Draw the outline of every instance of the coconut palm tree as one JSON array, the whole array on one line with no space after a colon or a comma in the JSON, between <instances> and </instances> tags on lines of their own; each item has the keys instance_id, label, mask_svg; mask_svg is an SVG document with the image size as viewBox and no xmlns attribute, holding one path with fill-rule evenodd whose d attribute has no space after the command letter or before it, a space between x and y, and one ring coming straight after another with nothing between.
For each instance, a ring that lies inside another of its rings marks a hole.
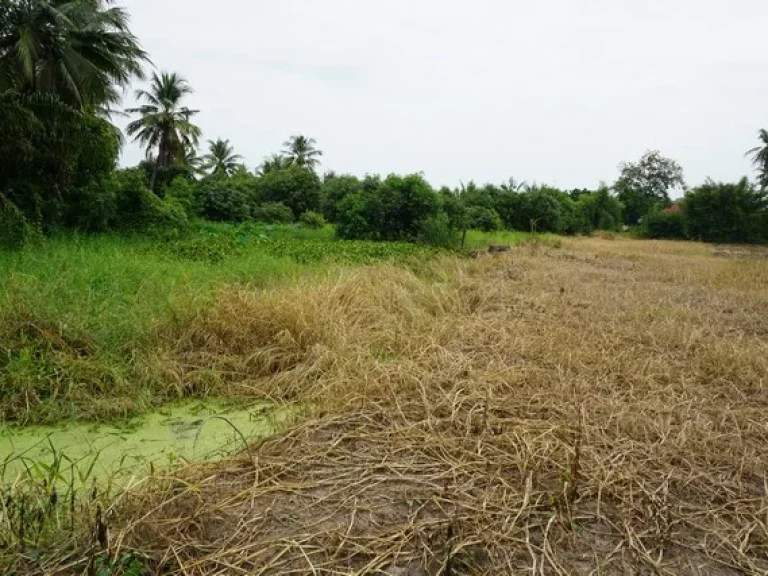
<instances>
[{"instance_id":1,"label":"coconut palm tree","mask_svg":"<svg viewBox=\"0 0 768 576\"><path fill-rule=\"evenodd\" d=\"M24 0L6 5L0 19L0 92L11 89L24 93L54 93L63 103L93 113L120 100L120 88L127 86L133 76L143 78L142 65L148 57L128 27L128 15L122 8L110 6L109 0Z\"/></svg>"},{"instance_id":2,"label":"coconut palm tree","mask_svg":"<svg viewBox=\"0 0 768 576\"><path fill-rule=\"evenodd\" d=\"M313 168L320 164L319 158L323 155L322 151L317 149L315 139L306 137L302 135L294 135L283 144L284 148L282 154L286 156L291 164L301 167Z\"/></svg>"},{"instance_id":3,"label":"coconut palm tree","mask_svg":"<svg viewBox=\"0 0 768 576\"><path fill-rule=\"evenodd\" d=\"M193 147L189 147L185 152L184 158L182 163L188 174L192 176L203 174L203 158L198 155L197 150Z\"/></svg>"},{"instance_id":4,"label":"coconut palm tree","mask_svg":"<svg viewBox=\"0 0 768 576\"><path fill-rule=\"evenodd\" d=\"M266 174L270 172L283 169L291 165L290 159L287 157L280 154L273 154L270 156L265 158L261 165L257 169L257 174Z\"/></svg>"},{"instance_id":5,"label":"coconut palm tree","mask_svg":"<svg viewBox=\"0 0 768 576\"><path fill-rule=\"evenodd\" d=\"M212 174L223 174L228 176L235 172L237 168L241 165L242 156L234 153L233 147L228 140L217 139L216 141L209 140L209 153L202 157L203 164L202 166L204 170L208 170Z\"/></svg>"},{"instance_id":6,"label":"coconut palm tree","mask_svg":"<svg viewBox=\"0 0 768 576\"><path fill-rule=\"evenodd\" d=\"M149 90L137 90L136 97L146 102L141 107L126 110L130 114L138 114L139 118L127 126L127 133L144 147L148 158L154 155L154 150L157 149L153 186L157 170L167 168L176 163L183 164L186 153L197 145L201 130L191 122L191 118L198 112L181 105L183 98L194 91L184 78L175 73L164 72L159 75L154 73Z\"/></svg>"},{"instance_id":7,"label":"coconut palm tree","mask_svg":"<svg viewBox=\"0 0 768 576\"><path fill-rule=\"evenodd\" d=\"M752 157L753 164L758 172L758 183L764 191L768 186L768 130L762 128L759 132L758 136L761 142L761 145L749 150L746 155Z\"/></svg>"}]
</instances>

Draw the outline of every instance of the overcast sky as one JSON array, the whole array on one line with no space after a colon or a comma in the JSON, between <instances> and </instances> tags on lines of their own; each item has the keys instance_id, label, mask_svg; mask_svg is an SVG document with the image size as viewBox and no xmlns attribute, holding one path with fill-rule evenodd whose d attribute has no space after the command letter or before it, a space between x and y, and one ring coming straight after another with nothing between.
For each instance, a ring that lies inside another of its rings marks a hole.
<instances>
[{"instance_id":1,"label":"overcast sky","mask_svg":"<svg viewBox=\"0 0 768 576\"><path fill-rule=\"evenodd\" d=\"M187 104L202 111L196 119L206 139L229 138L251 169L292 134L301 133L317 139L327 169L354 174L424 172L431 184L455 186L466 180L500 183L511 177L567 188L597 186L600 181L614 181L620 161L637 159L646 149L657 149L681 162L690 186L708 177L731 181L751 171L743 152L755 145L757 129L768 125L768 48L766 44L768 1L759 0L253 0L120 0L132 16L133 28L158 70L177 71L188 79L196 91ZM133 165L144 153L132 143L125 148L122 164Z\"/></svg>"}]
</instances>

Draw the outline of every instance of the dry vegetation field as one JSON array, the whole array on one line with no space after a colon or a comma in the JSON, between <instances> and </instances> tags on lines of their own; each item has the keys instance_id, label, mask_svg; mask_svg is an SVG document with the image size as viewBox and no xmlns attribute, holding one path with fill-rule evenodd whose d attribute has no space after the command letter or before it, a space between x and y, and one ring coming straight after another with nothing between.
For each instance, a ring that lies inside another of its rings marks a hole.
<instances>
[{"instance_id":1,"label":"dry vegetation field","mask_svg":"<svg viewBox=\"0 0 768 576\"><path fill-rule=\"evenodd\" d=\"M113 559L138 550L152 568L174 574L389 574L755 574L768 572L768 265L762 253L695 244L595 238L564 240L562 248L533 244L499 256L445 257L416 270L385 264L335 273L264 291L222 289L210 311L166 336L176 343L166 363L190 385L203 385L212 374L226 378L233 390L297 403L307 409L289 429L228 461L189 467L171 478L158 478L109 513L109 549ZM56 560L65 572L89 551L83 548Z\"/></svg>"}]
</instances>

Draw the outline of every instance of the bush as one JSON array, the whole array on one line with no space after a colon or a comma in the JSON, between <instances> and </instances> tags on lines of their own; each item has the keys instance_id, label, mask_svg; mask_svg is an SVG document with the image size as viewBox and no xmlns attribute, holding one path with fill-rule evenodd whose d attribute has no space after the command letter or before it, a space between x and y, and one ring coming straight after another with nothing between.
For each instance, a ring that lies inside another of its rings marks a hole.
<instances>
[{"instance_id":1,"label":"bush","mask_svg":"<svg viewBox=\"0 0 768 576\"><path fill-rule=\"evenodd\" d=\"M342 176L335 176L331 178L327 178L323 184L323 214L328 221L335 222L339 221L339 205L347 196L362 192L363 188L359 179L354 176L348 175Z\"/></svg>"},{"instance_id":2,"label":"bush","mask_svg":"<svg viewBox=\"0 0 768 576\"><path fill-rule=\"evenodd\" d=\"M78 190L94 181L109 177L116 164L119 148L116 130L105 120L78 111L64 104L52 94L19 94L11 91L0 94L0 123L4 127L0 145L0 193L20 211L28 222L34 222L37 229L49 231L70 223L69 218L74 212L70 204Z\"/></svg>"},{"instance_id":3,"label":"bush","mask_svg":"<svg viewBox=\"0 0 768 576\"><path fill-rule=\"evenodd\" d=\"M253 219L257 221L269 224L288 223L293 222L293 213L291 209L284 204L279 202L266 202L256 207L253 211Z\"/></svg>"},{"instance_id":4,"label":"bush","mask_svg":"<svg viewBox=\"0 0 768 576\"><path fill-rule=\"evenodd\" d=\"M445 211L440 213L427 219L424 223L422 232L419 239L422 243L437 247L452 249L458 247L460 241L456 229L452 224L450 217Z\"/></svg>"},{"instance_id":5,"label":"bush","mask_svg":"<svg viewBox=\"0 0 768 576\"><path fill-rule=\"evenodd\" d=\"M217 221L241 222L251 218L251 198L243 189L234 185L226 175L207 176L197 184L197 204L201 209L202 215L207 219Z\"/></svg>"},{"instance_id":6,"label":"bush","mask_svg":"<svg viewBox=\"0 0 768 576\"><path fill-rule=\"evenodd\" d=\"M481 206L470 206L467 210L467 227L473 229L489 232L499 230L503 224L499 215L494 209Z\"/></svg>"},{"instance_id":7,"label":"bush","mask_svg":"<svg viewBox=\"0 0 768 576\"><path fill-rule=\"evenodd\" d=\"M561 207L557 199L551 194L543 190L532 190L519 194L517 210L513 212L514 228L521 231L540 232L561 232Z\"/></svg>"},{"instance_id":8,"label":"bush","mask_svg":"<svg viewBox=\"0 0 768 576\"><path fill-rule=\"evenodd\" d=\"M74 227L89 231L106 231L117 223L117 210L118 182L114 176L93 180L75 191L71 200L69 222Z\"/></svg>"},{"instance_id":9,"label":"bush","mask_svg":"<svg viewBox=\"0 0 768 576\"><path fill-rule=\"evenodd\" d=\"M320 212L322 207L322 187L318 176L311 170L295 166L291 166L283 169L271 171L263 175L258 181L257 187L259 197L265 202L280 202L289 207L293 214L294 219L298 219L301 214L307 211Z\"/></svg>"},{"instance_id":10,"label":"bush","mask_svg":"<svg viewBox=\"0 0 768 576\"><path fill-rule=\"evenodd\" d=\"M501 218L504 227L509 229L528 230L529 224L524 224L522 214L523 194L513 190L502 190L496 199L495 204L495 209Z\"/></svg>"},{"instance_id":11,"label":"bush","mask_svg":"<svg viewBox=\"0 0 768 576\"><path fill-rule=\"evenodd\" d=\"M369 213L369 206L368 197L362 193L357 193L346 196L338 205L339 216L337 221L336 230L337 236L344 239L368 239L373 238L374 234L373 225L373 217Z\"/></svg>"},{"instance_id":12,"label":"bush","mask_svg":"<svg viewBox=\"0 0 768 576\"><path fill-rule=\"evenodd\" d=\"M390 175L378 186L376 192L366 190L346 197L339 205L339 221L337 227L337 233L341 238L383 240L399 240L414 241L422 235L426 221L438 213L440 202L438 197L421 175L415 174L407 176Z\"/></svg>"},{"instance_id":13,"label":"bush","mask_svg":"<svg viewBox=\"0 0 768 576\"><path fill-rule=\"evenodd\" d=\"M41 236L40 228L29 222L21 210L12 202L0 195L0 248L13 249L19 249L28 244L39 240Z\"/></svg>"},{"instance_id":14,"label":"bush","mask_svg":"<svg viewBox=\"0 0 768 576\"><path fill-rule=\"evenodd\" d=\"M649 238L683 239L687 237L686 228L686 219L685 214L681 211L674 211L668 212L655 209L650 212L643 218L642 227L642 231L643 235Z\"/></svg>"},{"instance_id":15,"label":"bush","mask_svg":"<svg viewBox=\"0 0 768 576\"><path fill-rule=\"evenodd\" d=\"M187 227L188 223L187 215L182 205L173 199L165 201L150 191L145 181L145 176L142 170L131 169L115 172L116 192L116 220L115 227L131 229L140 229L149 227L182 229Z\"/></svg>"},{"instance_id":16,"label":"bush","mask_svg":"<svg viewBox=\"0 0 768 576\"><path fill-rule=\"evenodd\" d=\"M172 199L182 206L189 215L202 215L202 207L198 205L195 190L195 183L186 177L179 176L172 181L165 190L164 195L164 199Z\"/></svg>"},{"instance_id":17,"label":"bush","mask_svg":"<svg viewBox=\"0 0 768 576\"><path fill-rule=\"evenodd\" d=\"M622 206L618 199L610 194L609 190L605 187L601 187L597 192L580 192L576 202L577 210L582 220L582 229L579 233L588 233L594 230L605 230L614 231L618 230L622 222Z\"/></svg>"},{"instance_id":18,"label":"bush","mask_svg":"<svg viewBox=\"0 0 768 576\"><path fill-rule=\"evenodd\" d=\"M313 229L319 229L325 227L325 221L324 217L320 214L312 211L307 211L300 216L300 221L305 227Z\"/></svg>"},{"instance_id":19,"label":"bush","mask_svg":"<svg viewBox=\"0 0 768 576\"><path fill-rule=\"evenodd\" d=\"M764 192L757 190L745 178L735 184L727 184L710 181L686 194L683 203L691 237L708 242L744 242L748 243L768 241L768 195Z\"/></svg>"}]
</instances>

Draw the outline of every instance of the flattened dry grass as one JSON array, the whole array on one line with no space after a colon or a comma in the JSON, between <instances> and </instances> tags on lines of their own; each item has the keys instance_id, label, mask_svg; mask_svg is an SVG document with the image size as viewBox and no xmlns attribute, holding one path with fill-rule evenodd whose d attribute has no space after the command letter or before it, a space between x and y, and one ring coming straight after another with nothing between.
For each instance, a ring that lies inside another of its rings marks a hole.
<instances>
[{"instance_id":1,"label":"flattened dry grass","mask_svg":"<svg viewBox=\"0 0 768 576\"><path fill-rule=\"evenodd\" d=\"M224 378L233 390L291 400L308 409L301 423L230 461L190 467L175 478L157 481L119 506L111 521L110 553L116 558L129 549L149 555L152 568L171 574L696 574L756 574L768 571L768 343L768 260L724 258L703 245L581 238L567 241L561 250L529 247L496 257L439 260L416 273L387 264L270 291L221 290L214 307L187 326L169 328L166 337L175 342L167 368L184 379ZM57 562L68 570L90 552L81 548Z\"/></svg>"}]
</instances>

